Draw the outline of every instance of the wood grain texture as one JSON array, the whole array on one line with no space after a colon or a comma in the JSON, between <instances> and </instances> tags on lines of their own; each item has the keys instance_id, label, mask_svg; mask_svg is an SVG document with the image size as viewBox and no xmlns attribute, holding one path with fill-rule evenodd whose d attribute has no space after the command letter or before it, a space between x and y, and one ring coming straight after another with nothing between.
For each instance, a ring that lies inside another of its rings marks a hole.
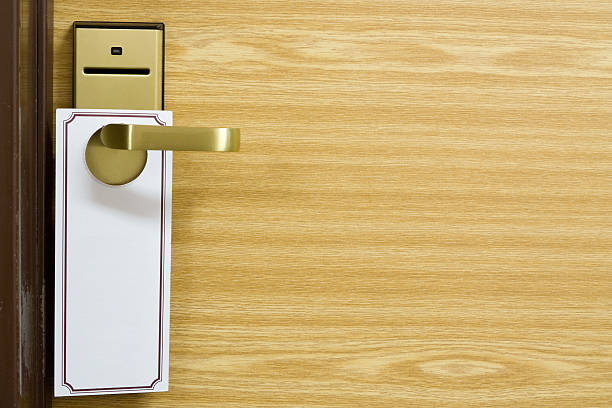
<instances>
[{"instance_id":1,"label":"wood grain texture","mask_svg":"<svg viewBox=\"0 0 612 408\"><path fill-rule=\"evenodd\" d=\"M436 407L488 406L607 407L612 405L612 3L592 1L345 1L192 1L132 0L110 4L94 0L55 0L55 107L71 106L71 24L73 20L158 21L167 23L166 107L174 112L176 125L242 127L242 152L235 154L175 153L174 170L170 393L53 399L53 407L431 406Z\"/></svg>"}]
</instances>

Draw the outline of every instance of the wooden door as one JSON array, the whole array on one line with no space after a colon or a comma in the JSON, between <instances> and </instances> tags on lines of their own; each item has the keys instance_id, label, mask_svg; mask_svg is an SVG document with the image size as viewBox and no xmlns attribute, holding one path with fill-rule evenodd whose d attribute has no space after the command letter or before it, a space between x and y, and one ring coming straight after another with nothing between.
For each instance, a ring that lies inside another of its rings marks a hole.
<instances>
[{"instance_id":1,"label":"wooden door","mask_svg":"<svg viewBox=\"0 0 612 408\"><path fill-rule=\"evenodd\" d=\"M239 154L175 153L174 169L170 393L53 399L53 407L433 406L541 406L574 407L612 406L612 4L581 0L571 2L462 0L450 1L400 0L379 2L356 0L266 1L55 0L54 107L71 106L71 25L74 20L129 21L163 21L166 25L166 108L173 111L176 125L241 127L244 136Z\"/></svg>"}]
</instances>

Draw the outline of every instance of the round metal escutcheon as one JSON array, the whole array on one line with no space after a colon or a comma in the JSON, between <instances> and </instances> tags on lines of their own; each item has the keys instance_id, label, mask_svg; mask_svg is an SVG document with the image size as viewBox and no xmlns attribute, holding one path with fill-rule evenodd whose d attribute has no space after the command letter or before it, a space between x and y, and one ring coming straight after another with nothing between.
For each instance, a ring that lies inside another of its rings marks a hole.
<instances>
[{"instance_id":1,"label":"round metal escutcheon","mask_svg":"<svg viewBox=\"0 0 612 408\"><path fill-rule=\"evenodd\" d=\"M89 139L85 152L85 159L88 167L92 175L102 182L111 185L121 185L126 184L138 177L145 168L147 160L147 150L130 151L128 150L114 149L104 146L100 138L100 130Z\"/></svg>"}]
</instances>

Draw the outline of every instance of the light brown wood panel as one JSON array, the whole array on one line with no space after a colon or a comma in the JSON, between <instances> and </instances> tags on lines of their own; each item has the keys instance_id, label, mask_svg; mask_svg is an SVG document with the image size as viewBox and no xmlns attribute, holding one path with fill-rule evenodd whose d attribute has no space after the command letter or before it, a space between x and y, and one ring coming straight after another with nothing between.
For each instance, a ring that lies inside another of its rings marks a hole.
<instances>
[{"instance_id":1,"label":"light brown wood panel","mask_svg":"<svg viewBox=\"0 0 612 408\"><path fill-rule=\"evenodd\" d=\"M261 1L55 0L55 106L68 107L71 102L71 24L73 20L164 21L167 27L166 104L174 112L176 125L236 126L243 129L243 150L236 154L175 153L174 170L170 393L53 399L54 407L433 406L500 406L609 407L612 400L612 3L603 1L408 1L316 0L304 2Z\"/></svg>"}]
</instances>

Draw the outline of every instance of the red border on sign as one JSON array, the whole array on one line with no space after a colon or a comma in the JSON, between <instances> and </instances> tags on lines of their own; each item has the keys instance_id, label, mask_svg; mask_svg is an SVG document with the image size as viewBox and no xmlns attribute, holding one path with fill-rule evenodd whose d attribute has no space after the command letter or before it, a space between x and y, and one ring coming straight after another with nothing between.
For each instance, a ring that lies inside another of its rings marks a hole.
<instances>
[{"instance_id":1,"label":"red border on sign","mask_svg":"<svg viewBox=\"0 0 612 408\"><path fill-rule=\"evenodd\" d=\"M62 244L63 248L62 255L62 360L62 385L68 389L71 394L86 393L95 393L107 391L141 391L153 390L156 384L162 380L163 346L163 320L164 286L165 226L166 170L166 152L162 150L161 183L161 216L160 239L160 286L158 341L158 363L157 376L150 384L133 386L97 388L76 388L67 381L66 368L67 355L66 350L67 270L67 178L68 174L67 163L68 151L67 147L68 125L80 116L138 118L151 118L163 126L167 125L155 114L121 114L88 112L84 113L74 113L67 119L63 121L63 141L64 145L63 170L63 195Z\"/></svg>"}]
</instances>

